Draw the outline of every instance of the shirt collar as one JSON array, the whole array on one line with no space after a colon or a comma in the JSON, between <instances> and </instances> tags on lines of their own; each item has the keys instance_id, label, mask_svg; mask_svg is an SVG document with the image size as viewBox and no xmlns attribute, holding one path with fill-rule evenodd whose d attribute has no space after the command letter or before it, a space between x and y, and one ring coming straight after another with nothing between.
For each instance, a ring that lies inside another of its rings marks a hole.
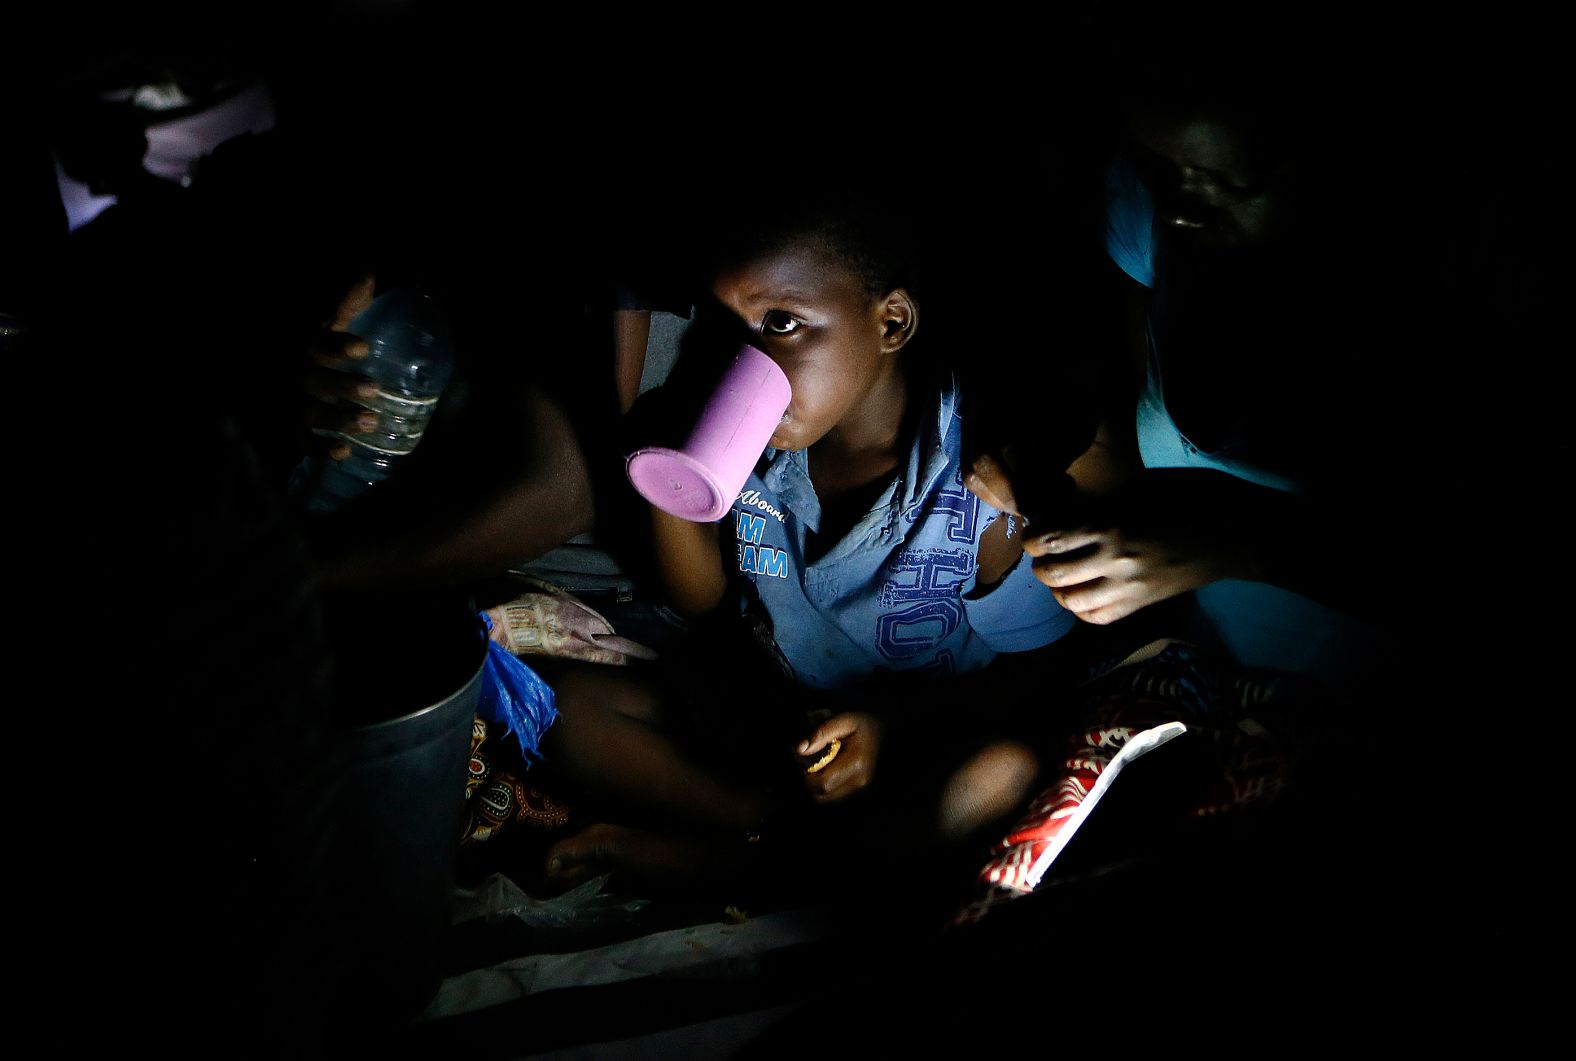
<instances>
[{"instance_id":1,"label":"shirt collar","mask_svg":"<svg viewBox=\"0 0 1576 1061\"><path fill-rule=\"evenodd\" d=\"M922 419L906 461L900 463L894 488L882 494L871 515L884 514L883 538L902 541L925 500L934 491L936 479L946 473L953 462L949 451L958 449L955 433L960 430L959 395L955 377L949 377L940 393L935 416ZM761 478L766 487L814 533L818 533L821 508L810 479L807 451L779 451L768 448L762 456L767 466Z\"/></svg>"}]
</instances>

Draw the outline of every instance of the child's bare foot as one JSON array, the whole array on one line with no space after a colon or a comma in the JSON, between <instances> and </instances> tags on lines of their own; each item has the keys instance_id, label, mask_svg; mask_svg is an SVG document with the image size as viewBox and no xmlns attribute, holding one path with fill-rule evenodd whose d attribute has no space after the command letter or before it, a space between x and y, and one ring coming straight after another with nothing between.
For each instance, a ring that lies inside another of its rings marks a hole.
<instances>
[{"instance_id":1,"label":"child's bare foot","mask_svg":"<svg viewBox=\"0 0 1576 1061\"><path fill-rule=\"evenodd\" d=\"M737 869L737 852L730 852L724 842L637 829L611 824L594 824L554 844L547 852L546 883L556 891L566 890L604 873L616 873L621 881L659 889L710 878Z\"/></svg>"}]
</instances>

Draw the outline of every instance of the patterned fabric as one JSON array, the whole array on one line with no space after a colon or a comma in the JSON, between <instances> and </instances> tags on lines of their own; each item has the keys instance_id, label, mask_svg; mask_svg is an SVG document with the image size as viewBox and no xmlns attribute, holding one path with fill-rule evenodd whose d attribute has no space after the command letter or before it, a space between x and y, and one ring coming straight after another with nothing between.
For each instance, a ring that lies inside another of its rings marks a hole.
<instances>
[{"instance_id":1,"label":"patterned fabric","mask_svg":"<svg viewBox=\"0 0 1576 1061\"><path fill-rule=\"evenodd\" d=\"M1263 724L1249 714L1275 713L1277 703L1293 697L1296 686L1284 678L1261 678L1220 667L1186 643L1166 641L1153 644L1097 674L1086 686L1085 724L1071 740L1057 781L1031 802L1025 814L994 848L980 875L981 896L958 913L957 923L978 921L995 905L1033 892L1116 775L1116 767L1188 730L1207 743L1213 764L1202 798L1186 810L1196 817L1220 815L1264 801L1285 785L1286 757Z\"/></svg>"},{"instance_id":2,"label":"patterned fabric","mask_svg":"<svg viewBox=\"0 0 1576 1061\"><path fill-rule=\"evenodd\" d=\"M512 742L497 740L486 720L478 717L473 720L469 766L466 784L467 814L461 841L463 845L494 840L506 827L521 826L542 830L560 829L570 821L570 809L535 787L527 786L521 779L525 767L517 760Z\"/></svg>"},{"instance_id":3,"label":"patterned fabric","mask_svg":"<svg viewBox=\"0 0 1576 1061\"><path fill-rule=\"evenodd\" d=\"M609 621L599 613L559 587L534 578L524 578L531 590L504 604L488 609L486 613L491 621L490 638L516 656L551 656L612 665L625 665L632 659L656 659L656 653L646 646L617 635Z\"/></svg>"},{"instance_id":4,"label":"patterned fabric","mask_svg":"<svg viewBox=\"0 0 1576 1061\"><path fill-rule=\"evenodd\" d=\"M1086 731L1081 735L1083 743L1062 762L1063 778L1036 798L1010 833L993 848L996 855L981 873L981 882L996 889L1016 894L1024 894L1035 889L1050 863L1071 838L1103 791L1102 778L1114 777L1116 757L1127 749L1133 758L1185 731L1180 723L1141 729L1126 725L1100 726ZM1147 737L1147 747L1138 743Z\"/></svg>"},{"instance_id":5,"label":"patterned fabric","mask_svg":"<svg viewBox=\"0 0 1576 1061\"><path fill-rule=\"evenodd\" d=\"M510 601L482 612L492 646L488 667L508 665L516 674L489 675L490 690L504 706L493 705L484 695L483 714L473 719L472 746L466 785L467 815L461 845L491 841L507 828L521 826L547 831L560 830L570 821L570 809L541 790L523 782L522 777L537 757L540 737L557 718L551 689L536 673L509 656L551 656L612 665L626 665L630 659L655 659L653 650L615 634L609 620L560 588L537 578L520 579L530 589Z\"/></svg>"}]
</instances>

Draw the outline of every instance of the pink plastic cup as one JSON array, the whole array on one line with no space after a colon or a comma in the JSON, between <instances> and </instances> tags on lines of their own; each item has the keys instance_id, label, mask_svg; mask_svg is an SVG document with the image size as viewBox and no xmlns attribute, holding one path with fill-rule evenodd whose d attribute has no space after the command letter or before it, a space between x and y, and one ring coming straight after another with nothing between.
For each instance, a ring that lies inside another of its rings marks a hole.
<instances>
[{"instance_id":1,"label":"pink plastic cup","mask_svg":"<svg viewBox=\"0 0 1576 1061\"><path fill-rule=\"evenodd\" d=\"M673 515L696 522L718 521L728 512L785 413L791 398L791 387L781 368L760 350L746 345L740 350L708 400L694 429L680 451L657 446L643 448L628 456L625 469L635 489L653 505Z\"/></svg>"}]
</instances>

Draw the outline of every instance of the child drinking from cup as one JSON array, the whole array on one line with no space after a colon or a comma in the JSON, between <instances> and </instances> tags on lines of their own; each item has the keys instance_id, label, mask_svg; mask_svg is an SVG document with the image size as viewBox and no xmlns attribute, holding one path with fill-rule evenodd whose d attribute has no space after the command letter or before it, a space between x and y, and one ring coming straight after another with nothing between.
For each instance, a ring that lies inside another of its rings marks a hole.
<instances>
[{"instance_id":1,"label":"child drinking from cup","mask_svg":"<svg viewBox=\"0 0 1576 1061\"><path fill-rule=\"evenodd\" d=\"M1029 743L1008 735L1017 697L979 674L1001 653L1024 653L1053 643L1076 624L1024 561L1017 524L963 487L963 397L951 368L918 343L922 313L911 275L917 220L892 198L836 195L767 218L728 223L711 256L708 310L778 365L791 384L792 396L754 470L720 523L695 523L652 508L653 534L660 576L676 609L714 624L719 616L752 618L761 635L739 650L713 643L704 662L667 691L626 677L574 672L559 681L558 763L592 790L711 829L748 829L782 802L768 771L797 757L803 788L816 803L839 803L868 788L889 791L910 809L919 797L919 832L960 839L1011 810L1029 791L1038 763ZM798 705L797 727L761 725L755 741L736 741L724 755L735 764L765 762L729 773L709 768L659 725L674 697L764 717L785 700ZM557 845L548 872L570 878L599 867L675 859L649 834L604 824Z\"/></svg>"}]
</instances>

